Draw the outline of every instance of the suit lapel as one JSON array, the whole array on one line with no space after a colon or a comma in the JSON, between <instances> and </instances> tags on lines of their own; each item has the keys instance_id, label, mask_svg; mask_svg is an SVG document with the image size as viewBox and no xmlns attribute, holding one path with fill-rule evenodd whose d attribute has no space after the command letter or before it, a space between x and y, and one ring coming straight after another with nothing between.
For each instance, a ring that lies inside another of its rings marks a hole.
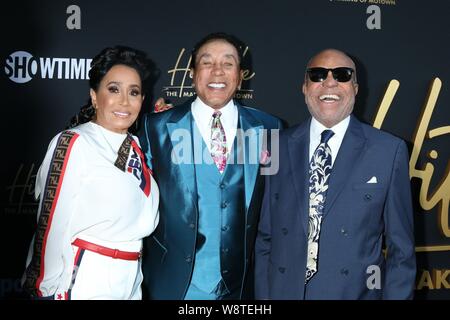
<instances>
[{"instance_id":1,"label":"suit lapel","mask_svg":"<svg viewBox=\"0 0 450 320\"><path fill-rule=\"evenodd\" d=\"M166 124L167 129L172 145L172 150L168 150L171 154L172 165L175 165L180 171L183 182L179 182L185 184L192 196L195 205L197 202L197 196L195 172L193 153L193 145L192 114L190 110L191 106L191 101L175 108L173 113Z\"/></svg>"},{"instance_id":2,"label":"suit lapel","mask_svg":"<svg viewBox=\"0 0 450 320\"><path fill-rule=\"evenodd\" d=\"M245 207L247 213L251 201L259 167L259 157L262 146L261 130L264 128L262 123L257 119L241 105L236 102L239 116L239 124L241 131L242 137L238 139L239 131L238 129L236 142L241 144L241 146L244 157L244 172L245 194ZM257 142L256 146L253 144ZM246 143L247 140L250 143Z\"/></svg>"},{"instance_id":3,"label":"suit lapel","mask_svg":"<svg viewBox=\"0 0 450 320\"><path fill-rule=\"evenodd\" d=\"M300 218L306 235L308 232L309 206L309 154L309 133L310 121L305 121L288 139L288 150L290 166L292 171L293 182L295 190L296 197L299 203Z\"/></svg>"},{"instance_id":4,"label":"suit lapel","mask_svg":"<svg viewBox=\"0 0 450 320\"><path fill-rule=\"evenodd\" d=\"M325 217L331 209L335 200L344 187L346 182L350 181L349 177L363 150L366 140L360 122L353 116L351 116L350 123L341 145L337 156L333 165L332 172L330 178L329 187L325 204L324 215Z\"/></svg>"}]
</instances>

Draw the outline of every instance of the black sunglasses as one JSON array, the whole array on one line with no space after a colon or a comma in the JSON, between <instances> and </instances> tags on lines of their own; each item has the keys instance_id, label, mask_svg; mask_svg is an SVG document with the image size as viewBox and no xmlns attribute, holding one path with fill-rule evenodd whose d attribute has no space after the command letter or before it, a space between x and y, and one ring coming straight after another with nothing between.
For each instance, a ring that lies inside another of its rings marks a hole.
<instances>
[{"instance_id":1,"label":"black sunglasses","mask_svg":"<svg viewBox=\"0 0 450 320\"><path fill-rule=\"evenodd\" d=\"M324 81L327 77L329 71L331 71L334 79L339 82L348 82L352 77L353 72L354 74L354 69L347 67L339 67L332 69L320 67L314 67L312 68L308 68L306 71L310 80L313 82L320 82Z\"/></svg>"}]
</instances>

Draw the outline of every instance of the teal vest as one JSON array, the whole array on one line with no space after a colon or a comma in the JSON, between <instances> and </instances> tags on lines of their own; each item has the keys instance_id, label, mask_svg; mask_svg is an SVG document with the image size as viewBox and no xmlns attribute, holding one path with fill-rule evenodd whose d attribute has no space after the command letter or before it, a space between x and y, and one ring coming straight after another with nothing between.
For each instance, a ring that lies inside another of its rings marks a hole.
<instances>
[{"instance_id":1,"label":"teal vest","mask_svg":"<svg viewBox=\"0 0 450 320\"><path fill-rule=\"evenodd\" d=\"M188 289L188 297L193 285L205 293L212 293L222 279L221 257L226 257L233 254L232 249L228 246L229 241L222 241L227 238L227 233L233 232L233 226L229 224L232 215L240 215L244 218L245 212L244 170L242 164L229 164L230 160L237 154L234 150L230 153L225 171L221 175L212 159L208 150L194 121L192 125L194 144L194 158L199 211L195 258L191 284ZM232 147L237 148L236 138Z\"/></svg>"}]
</instances>

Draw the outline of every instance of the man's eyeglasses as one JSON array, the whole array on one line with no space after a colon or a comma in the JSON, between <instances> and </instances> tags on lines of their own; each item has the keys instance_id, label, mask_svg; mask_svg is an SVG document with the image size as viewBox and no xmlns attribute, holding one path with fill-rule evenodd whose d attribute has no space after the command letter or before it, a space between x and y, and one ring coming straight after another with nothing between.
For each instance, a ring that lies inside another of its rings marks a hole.
<instances>
[{"instance_id":1,"label":"man's eyeglasses","mask_svg":"<svg viewBox=\"0 0 450 320\"><path fill-rule=\"evenodd\" d=\"M352 77L353 72L354 74L354 69L347 67L339 67L332 69L320 67L315 67L311 68L308 68L306 71L310 80L313 82L320 82L324 81L327 77L330 70L334 79L339 82L348 82Z\"/></svg>"}]
</instances>

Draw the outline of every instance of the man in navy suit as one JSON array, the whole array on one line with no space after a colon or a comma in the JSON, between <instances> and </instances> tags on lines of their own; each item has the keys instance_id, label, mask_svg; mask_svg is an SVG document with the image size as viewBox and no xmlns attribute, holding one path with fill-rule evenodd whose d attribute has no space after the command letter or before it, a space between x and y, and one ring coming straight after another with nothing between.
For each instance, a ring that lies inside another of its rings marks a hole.
<instances>
[{"instance_id":1,"label":"man in navy suit","mask_svg":"<svg viewBox=\"0 0 450 320\"><path fill-rule=\"evenodd\" d=\"M409 299L413 297L416 268L413 228L413 215L408 168L408 152L405 143L400 139L360 122L351 114L358 89L355 64L345 53L334 49L327 49L314 56L308 63L303 86L306 104L312 117L303 123L280 133L280 168L277 174L266 177L265 192L255 248L255 295L257 299Z\"/></svg>"},{"instance_id":2,"label":"man in navy suit","mask_svg":"<svg viewBox=\"0 0 450 320\"><path fill-rule=\"evenodd\" d=\"M242 81L243 72L241 68L243 49L235 38L226 34L221 33L208 35L197 44L192 53L191 75L197 96L186 103L161 113L148 114L144 119L143 130L140 139L160 190L160 222L154 234L146 241L143 254L144 294L149 299L200 299L204 300L253 298L253 252L264 187L260 169L260 154L266 151L264 140L264 129L276 129L282 127L279 119L258 110L241 105L233 98Z\"/></svg>"}]
</instances>

